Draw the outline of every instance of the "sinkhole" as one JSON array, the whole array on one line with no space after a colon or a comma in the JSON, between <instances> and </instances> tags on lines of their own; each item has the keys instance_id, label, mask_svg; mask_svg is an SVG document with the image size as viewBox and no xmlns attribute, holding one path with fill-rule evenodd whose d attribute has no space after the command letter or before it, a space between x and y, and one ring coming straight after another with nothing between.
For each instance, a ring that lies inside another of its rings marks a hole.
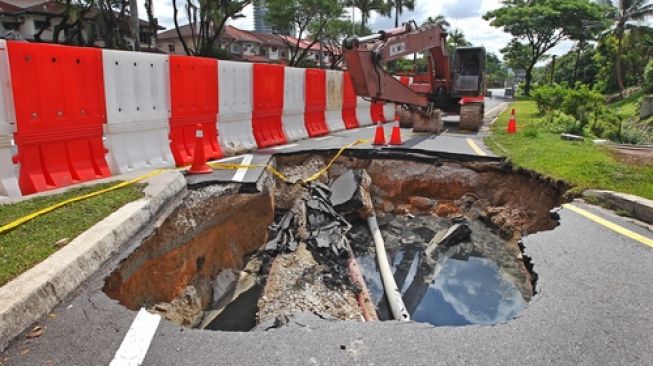
<instances>
[{"instance_id":1,"label":"sinkhole","mask_svg":"<svg viewBox=\"0 0 653 366\"><path fill-rule=\"evenodd\" d=\"M320 318L356 321L393 320L393 316L379 271L378 253L366 218L374 215L384 241L391 272L411 320L439 326L504 323L518 316L535 294L537 276L519 241L525 235L556 227L558 218L551 210L560 204L567 185L526 170L516 169L504 161L451 156L442 157L410 153L383 153L367 150L349 150L330 163L334 152L276 155L271 163L293 183L280 181L272 174L264 173L254 188L236 184L215 184L191 187L175 209L159 221L138 247L105 279L104 293L132 311L144 307L181 326L218 331L262 331L286 325L297 314L311 314ZM325 173L313 182L297 183L323 169Z\"/></svg>"}]
</instances>

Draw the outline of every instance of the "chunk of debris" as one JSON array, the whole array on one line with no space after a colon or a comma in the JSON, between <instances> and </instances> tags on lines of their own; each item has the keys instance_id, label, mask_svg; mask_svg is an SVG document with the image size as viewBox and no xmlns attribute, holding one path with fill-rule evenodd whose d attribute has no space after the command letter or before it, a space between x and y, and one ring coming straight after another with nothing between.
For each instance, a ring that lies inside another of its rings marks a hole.
<instances>
[{"instance_id":1,"label":"chunk of debris","mask_svg":"<svg viewBox=\"0 0 653 366\"><path fill-rule=\"evenodd\" d=\"M330 248L332 253L337 257L339 257L346 252L348 241L346 235L351 228L349 222L334 210L330 199L332 192L326 185L319 183L310 183L309 188L311 197L306 201L309 236L308 243L315 249L321 249Z\"/></svg>"},{"instance_id":2,"label":"chunk of debris","mask_svg":"<svg viewBox=\"0 0 653 366\"><path fill-rule=\"evenodd\" d=\"M571 134L565 133L563 133L560 135L561 139L571 141L584 141L584 137L582 136Z\"/></svg>"},{"instance_id":3,"label":"chunk of debris","mask_svg":"<svg viewBox=\"0 0 653 366\"><path fill-rule=\"evenodd\" d=\"M29 339L37 338L44 334L45 328L39 325L38 325L33 328L33 329L27 336L26 338Z\"/></svg>"},{"instance_id":4,"label":"chunk of debris","mask_svg":"<svg viewBox=\"0 0 653 366\"><path fill-rule=\"evenodd\" d=\"M371 179L365 170L361 169L350 170L336 179L331 185L331 202L335 210L343 214L357 212L363 218L369 217L373 211L373 205L370 193Z\"/></svg>"},{"instance_id":5,"label":"chunk of debris","mask_svg":"<svg viewBox=\"0 0 653 366\"><path fill-rule=\"evenodd\" d=\"M298 243L293 232L294 228L291 226L295 214L289 210L282 215L280 219L269 226L269 232L272 239L266 243L265 248L268 251L274 251L278 252L285 251L289 251L293 252L296 250Z\"/></svg>"},{"instance_id":6,"label":"chunk of debris","mask_svg":"<svg viewBox=\"0 0 653 366\"><path fill-rule=\"evenodd\" d=\"M453 225L449 228L438 231L424 251L423 256L427 258L432 258L435 252L438 247L449 247L470 239L471 232L470 228L465 223L458 223Z\"/></svg>"}]
</instances>

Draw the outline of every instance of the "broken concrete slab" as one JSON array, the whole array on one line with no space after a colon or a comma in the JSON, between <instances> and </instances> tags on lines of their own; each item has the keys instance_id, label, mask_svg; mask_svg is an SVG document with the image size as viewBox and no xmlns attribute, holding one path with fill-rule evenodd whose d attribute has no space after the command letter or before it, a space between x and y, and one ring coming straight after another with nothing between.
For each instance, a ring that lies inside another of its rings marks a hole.
<instances>
[{"instance_id":1,"label":"broken concrete slab","mask_svg":"<svg viewBox=\"0 0 653 366\"><path fill-rule=\"evenodd\" d=\"M584 137L582 136L571 134L565 133L561 133L563 134L560 134L561 139L571 141L584 141Z\"/></svg>"},{"instance_id":2,"label":"broken concrete slab","mask_svg":"<svg viewBox=\"0 0 653 366\"><path fill-rule=\"evenodd\" d=\"M351 213L355 210L363 218L370 216L374 209L370 193L371 179L365 170L361 169L357 169L348 171L339 177L330 186L332 192L331 201L335 210L344 214Z\"/></svg>"}]
</instances>

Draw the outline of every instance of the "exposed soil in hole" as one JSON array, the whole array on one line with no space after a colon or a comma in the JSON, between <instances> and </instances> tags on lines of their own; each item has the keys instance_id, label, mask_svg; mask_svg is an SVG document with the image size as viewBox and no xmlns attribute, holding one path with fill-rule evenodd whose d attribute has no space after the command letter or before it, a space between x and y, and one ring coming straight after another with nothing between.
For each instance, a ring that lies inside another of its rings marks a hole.
<instances>
[{"instance_id":1,"label":"exposed soil in hole","mask_svg":"<svg viewBox=\"0 0 653 366\"><path fill-rule=\"evenodd\" d=\"M362 319L360 288L348 271L348 245L321 248L310 226L308 203L316 195L315 186L283 183L267 176L262 193L240 194L236 186L218 185L192 190L181 205L162 224L106 281L104 292L130 309L145 307L180 325L217 330L245 331L283 325L294 314L312 312L320 316L344 320ZM494 323L511 319L525 306L534 293L535 274L530 271L528 259L523 257L519 245L521 235L554 228L557 223L550 210L559 205L566 186L525 171L513 171L511 167L498 162L465 162L447 161L419 162L342 156L317 182L327 185L351 169L365 170L371 179L370 193L391 260L395 263L395 277L415 320L439 324ZM374 247L367 227L356 211L345 216L353 226L341 225L344 234L362 265L366 282L372 293L368 301L375 303L381 320L390 318L377 284ZM330 155L305 154L275 158L277 167L292 180L302 180L326 165ZM455 222L466 222L472 230L471 239L446 248L437 248L427 262L421 254L438 231L451 226ZM279 223L290 212L291 221L285 235L291 233L290 247L266 252L265 245L276 235L270 225ZM460 277L469 279L461 285L447 280ZM480 297L493 300L484 306L478 304ZM472 304L454 305L453 297ZM455 290L458 285L467 287L467 293ZM480 293L481 297L468 296L470 291ZM494 283L478 281L494 277ZM495 314L486 309L495 306Z\"/></svg>"}]
</instances>

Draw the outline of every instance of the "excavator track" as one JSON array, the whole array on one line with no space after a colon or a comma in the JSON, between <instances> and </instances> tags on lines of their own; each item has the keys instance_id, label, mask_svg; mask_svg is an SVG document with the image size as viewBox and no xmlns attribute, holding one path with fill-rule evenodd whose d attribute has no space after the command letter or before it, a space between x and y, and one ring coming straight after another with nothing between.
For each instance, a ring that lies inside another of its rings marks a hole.
<instances>
[{"instance_id":1,"label":"excavator track","mask_svg":"<svg viewBox=\"0 0 653 366\"><path fill-rule=\"evenodd\" d=\"M467 103L462 105L460 109L460 120L459 125L460 129L475 131L479 130L483 122L484 110L484 103Z\"/></svg>"}]
</instances>

